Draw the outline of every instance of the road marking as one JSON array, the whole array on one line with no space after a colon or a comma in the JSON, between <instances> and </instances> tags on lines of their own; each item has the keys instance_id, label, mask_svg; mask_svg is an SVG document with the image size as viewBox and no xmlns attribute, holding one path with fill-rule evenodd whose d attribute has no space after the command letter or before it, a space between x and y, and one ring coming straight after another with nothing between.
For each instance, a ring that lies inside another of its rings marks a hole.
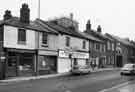
<instances>
[{"instance_id":1,"label":"road marking","mask_svg":"<svg viewBox=\"0 0 135 92\"><path fill-rule=\"evenodd\" d=\"M124 83L111 87L111 88L104 89L98 92L104 92L111 91L111 90L119 88L123 86L127 85L133 81L129 81Z\"/></svg>"}]
</instances>

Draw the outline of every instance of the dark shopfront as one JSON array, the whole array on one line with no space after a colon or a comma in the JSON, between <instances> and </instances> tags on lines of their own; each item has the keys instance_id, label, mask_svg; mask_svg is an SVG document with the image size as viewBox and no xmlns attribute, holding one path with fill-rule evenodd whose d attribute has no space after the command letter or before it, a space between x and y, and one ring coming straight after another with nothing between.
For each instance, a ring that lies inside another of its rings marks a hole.
<instances>
[{"instance_id":1,"label":"dark shopfront","mask_svg":"<svg viewBox=\"0 0 135 92\"><path fill-rule=\"evenodd\" d=\"M10 77L23 76L30 76L34 75L34 65L35 57L34 59L35 53L35 51L16 50L12 49L10 51L10 49L5 53L7 53L6 68L6 77Z\"/></svg>"},{"instance_id":2,"label":"dark shopfront","mask_svg":"<svg viewBox=\"0 0 135 92\"><path fill-rule=\"evenodd\" d=\"M38 62L38 71L39 75L52 74L57 73L57 56L51 56L43 55L45 56L41 55L37 57L39 58Z\"/></svg>"}]
</instances>

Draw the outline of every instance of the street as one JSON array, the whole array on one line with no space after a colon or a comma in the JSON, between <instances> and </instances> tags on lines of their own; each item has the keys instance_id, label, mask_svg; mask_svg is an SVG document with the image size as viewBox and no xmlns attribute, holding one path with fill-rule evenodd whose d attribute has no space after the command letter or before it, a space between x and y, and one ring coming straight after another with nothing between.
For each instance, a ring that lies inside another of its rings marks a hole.
<instances>
[{"instance_id":1,"label":"street","mask_svg":"<svg viewBox=\"0 0 135 92\"><path fill-rule=\"evenodd\" d=\"M133 81L132 78L133 80L132 76L120 76L119 71L117 70L109 70L107 71L97 72L86 75L72 75L61 77L45 79L34 80L12 83L1 83L0 86L0 92L99 92L104 89L110 88L116 85L124 83L128 81ZM115 92L114 90L113 92Z\"/></svg>"}]
</instances>

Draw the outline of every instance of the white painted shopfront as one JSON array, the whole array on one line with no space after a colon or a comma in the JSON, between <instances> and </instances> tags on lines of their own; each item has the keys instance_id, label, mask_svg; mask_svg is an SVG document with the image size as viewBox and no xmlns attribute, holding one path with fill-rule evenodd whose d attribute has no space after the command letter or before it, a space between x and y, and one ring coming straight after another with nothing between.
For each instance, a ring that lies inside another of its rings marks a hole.
<instances>
[{"instance_id":1,"label":"white painted shopfront","mask_svg":"<svg viewBox=\"0 0 135 92\"><path fill-rule=\"evenodd\" d=\"M58 63L58 73L60 73L69 72L76 61L78 65L86 65L86 62L89 58L89 53L87 52L83 52L71 51L63 50L59 50Z\"/></svg>"}]
</instances>

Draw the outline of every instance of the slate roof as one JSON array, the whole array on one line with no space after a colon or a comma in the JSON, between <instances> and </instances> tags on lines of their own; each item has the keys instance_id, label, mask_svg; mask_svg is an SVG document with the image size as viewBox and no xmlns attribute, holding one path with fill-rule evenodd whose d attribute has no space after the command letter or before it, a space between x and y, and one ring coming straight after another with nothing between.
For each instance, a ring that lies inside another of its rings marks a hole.
<instances>
[{"instance_id":1,"label":"slate roof","mask_svg":"<svg viewBox=\"0 0 135 92\"><path fill-rule=\"evenodd\" d=\"M90 40L103 43L103 41L95 37L90 34L84 33L86 32L81 32L81 34L88 38Z\"/></svg>"},{"instance_id":2,"label":"slate roof","mask_svg":"<svg viewBox=\"0 0 135 92\"><path fill-rule=\"evenodd\" d=\"M88 39L88 38L79 33L77 29L77 31L69 28L67 28L58 24L53 22L54 21L49 21L39 20L44 24L49 26L47 27L50 27L57 31L59 33L70 35L72 36L81 38L89 40Z\"/></svg>"},{"instance_id":3,"label":"slate roof","mask_svg":"<svg viewBox=\"0 0 135 92\"><path fill-rule=\"evenodd\" d=\"M120 42L125 45L135 47L130 41L127 41L127 40L114 35L108 34L108 33L106 34L112 37L112 38Z\"/></svg>"},{"instance_id":4,"label":"slate roof","mask_svg":"<svg viewBox=\"0 0 135 92\"><path fill-rule=\"evenodd\" d=\"M16 27L24 28L37 31L44 31L50 33L56 33L48 30L46 30L35 21L30 21L30 23L29 24L20 22L20 19L17 17L13 17L7 20L4 20L0 21L0 25L5 24L3 25L8 25Z\"/></svg>"},{"instance_id":5,"label":"slate roof","mask_svg":"<svg viewBox=\"0 0 135 92\"><path fill-rule=\"evenodd\" d=\"M45 29L49 30L47 31L53 33L58 34L58 32L52 28L50 28L47 24L43 23L41 19L36 19L34 22L38 25L44 29Z\"/></svg>"},{"instance_id":6,"label":"slate roof","mask_svg":"<svg viewBox=\"0 0 135 92\"><path fill-rule=\"evenodd\" d=\"M103 34L96 31L96 30L93 30L93 29L87 31L85 30L84 32L89 34L95 37L98 38L100 37L105 40L107 39L107 40L114 41L114 39L109 38L108 36L106 36L105 34ZM93 34L95 34L93 35ZM92 33L92 34L91 34Z\"/></svg>"}]
</instances>

